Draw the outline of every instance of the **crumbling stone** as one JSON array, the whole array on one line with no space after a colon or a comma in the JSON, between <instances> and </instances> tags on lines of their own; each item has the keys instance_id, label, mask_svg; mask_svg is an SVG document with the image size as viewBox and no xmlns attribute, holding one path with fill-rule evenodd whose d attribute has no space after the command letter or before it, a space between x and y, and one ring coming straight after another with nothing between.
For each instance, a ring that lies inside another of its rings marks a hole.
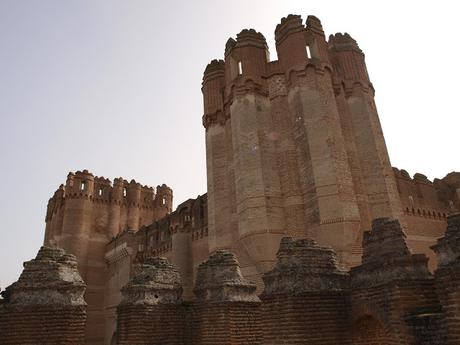
<instances>
[{"instance_id":1,"label":"crumbling stone","mask_svg":"<svg viewBox=\"0 0 460 345\"><path fill-rule=\"evenodd\" d=\"M336 253L329 247L319 246L316 242L310 239L293 240L292 238L283 238L277 256L278 260L274 268L263 276L265 289L261 297L263 304L263 325L264 345L309 343L314 344L348 344L348 319L347 312L349 308L348 299L349 292L348 287L349 274L338 266Z\"/></svg>"},{"instance_id":2,"label":"crumbling stone","mask_svg":"<svg viewBox=\"0 0 460 345\"><path fill-rule=\"evenodd\" d=\"M232 344L236 345L243 344L261 344L260 315L260 300L256 294L256 285L243 278L238 262L233 254L227 251L217 251L198 267L195 291L198 300L193 306L193 322L192 326L193 344Z\"/></svg>"},{"instance_id":3,"label":"crumbling stone","mask_svg":"<svg viewBox=\"0 0 460 345\"><path fill-rule=\"evenodd\" d=\"M46 344L75 345L85 345L84 333L86 317L86 304L83 297L86 286L77 270L77 262L75 256L66 253L61 249L57 248L41 247L35 259L24 263L24 269L18 281L14 283L3 292L4 301L0 305L0 343L7 345Z\"/></svg>"},{"instance_id":4,"label":"crumbling stone","mask_svg":"<svg viewBox=\"0 0 460 345\"><path fill-rule=\"evenodd\" d=\"M256 285L243 278L237 259L233 254L227 251L217 251L210 256L208 260L199 265L197 273L196 285L194 291L199 301L220 302L232 301L255 302L260 301L256 294Z\"/></svg>"},{"instance_id":5,"label":"crumbling stone","mask_svg":"<svg viewBox=\"0 0 460 345\"><path fill-rule=\"evenodd\" d=\"M362 263L360 266L352 268L352 287L358 288L376 286L390 283L394 281L420 279L431 279L431 275L428 270L427 265L428 260L426 256L422 254L411 254L406 243L406 236L398 220L394 220L387 218L380 218L372 221L372 230L364 233L363 242L363 250Z\"/></svg>"},{"instance_id":6,"label":"crumbling stone","mask_svg":"<svg viewBox=\"0 0 460 345\"><path fill-rule=\"evenodd\" d=\"M157 257L148 259L137 269L137 273L126 286L122 288L122 300L117 309L118 315L118 328L117 333L119 345L184 345L185 315L181 299L182 289L180 276L178 270L165 258Z\"/></svg>"},{"instance_id":7,"label":"crumbling stone","mask_svg":"<svg viewBox=\"0 0 460 345\"><path fill-rule=\"evenodd\" d=\"M449 215L447 229L444 237L438 240L436 245L431 248L436 252L438 259L438 268L435 272L436 286L437 290L442 306L442 310L446 320L447 344L460 344L460 320L459 316L460 304L460 213Z\"/></svg>"},{"instance_id":8,"label":"crumbling stone","mask_svg":"<svg viewBox=\"0 0 460 345\"><path fill-rule=\"evenodd\" d=\"M362 265L351 269L351 317L353 321L352 332L352 338L353 344L385 343L406 344L434 344L443 341L443 319L435 291L433 278L428 269L426 256L421 254L411 254L406 243L406 237L398 220L394 220L387 218L380 218L373 221L371 231L364 233L363 242L363 254ZM367 331L372 328L372 332Z\"/></svg>"}]
</instances>

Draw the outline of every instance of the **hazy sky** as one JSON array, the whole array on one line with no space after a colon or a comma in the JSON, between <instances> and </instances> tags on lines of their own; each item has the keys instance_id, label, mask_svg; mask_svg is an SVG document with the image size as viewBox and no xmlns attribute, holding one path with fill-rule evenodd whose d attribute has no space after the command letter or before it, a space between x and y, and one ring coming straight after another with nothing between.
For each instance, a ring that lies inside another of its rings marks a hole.
<instances>
[{"instance_id":1,"label":"hazy sky","mask_svg":"<svg viewBox=\"0 0 460 345\"><path fill-rule=\"evenodd\" d=\"M120 176L154 186L165 182L174 189L174 206L187 199L206 192L204 130L201 124L202 109L201 80L205 66L211 59L222 58L226 40L246 28L253 28L264 33L270 47L272 60L276 59L273 31L282 17L290 13L319 16L327 33L348 32L356 39L366 55L368 69L376 90L376 100L392 164L413 173L420 172L432 179L460 169L459 142L459 63L460 59L458 13L454 1L292 1L244 0L220 1L62 0L0 0L0 178L3 194L0 200L1 235L0 240L0 287L4 287L18 278L23 262L35 256L44 236L44 218L48 199L70 171L86 169L111 179Z\"/></svg>"}]
</instances>

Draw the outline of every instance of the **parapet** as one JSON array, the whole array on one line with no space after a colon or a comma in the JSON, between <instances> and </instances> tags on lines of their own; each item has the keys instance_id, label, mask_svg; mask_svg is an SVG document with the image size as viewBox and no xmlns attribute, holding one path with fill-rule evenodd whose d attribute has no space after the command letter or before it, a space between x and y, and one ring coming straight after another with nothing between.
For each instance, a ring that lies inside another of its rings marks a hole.
<instances>
[{"instance_id":1,"label":"parapet","mask_svg":"<svg viewBox=\"0 0 460 345\"><path fill-rule=\"evenodd\" d=\"M235 256L230 251L220 250L212 254L207 261L200 264L198 268L195 288L194 292L198 300L204 302L259 302L256 292L256 285L246 280L242 275L239 264Z\"/></svg>"},{"instance_id":2,"label":"parapet","mask_svg":"<svg viewBox=\"0 0 460 345\"><path fill-rule=\"evenodd\" d=\"M447 221L447 227L446 231L445 236L437 240L437 243L431 247L435 252L438 258L438 267L442 267L455 266L460 265L460 212L452 215L448 216Z\"/></svg>"},{"instance_id":3,"label":"parapet","mask_svg":"<svg viewBox=\"0 0 460 345\"><path fill-rule=\"evenodd\" d=\"M339 51L349 51L349 50L358 52L362 54L362 50L359 47L356 41L347 33L341 34L343 33L337 33L329 36L328 45L330 50Z\"/></svg>"},{"instance_id":4,"label":"parapet","mask_svg":"<svg viewBox=\"0 0 460 345\"><path fill-rule=\"evenodd\" d=\"M306 29L310 31L320 35L324 35L323 27L322 26L321 22L317 17L313 15L309 15L307 18L306 23Z\"/></svg>"},{"instance_id":5,"label":"parapet","mask_svg":"<svg viewBox=\"0 0 460 345\"><path fill-rule=\"evenodd\" d=\"M42 246L39 251L35 259L24 263L24 269L18 281L9 286L2 294L7 302L15 305L70 306L86 305L83 297L86 287L77 269L77 262L74 255L66 254L61 248L53 248Z\"/></svg>"},{"instance_id":6,"label":"parapet","mask_svg":"<svg viewBox=\"0 0 460 345\"><path fill-rule=\"evenodd\" d=\"M65 199L73 198L71 199L81 198L91 200L95 202L100 202L135 205L144 208L154 208L158 206L163 206L172 207L172 189L165 185L157 186L157 194L153 187L143 186L134 180L128 181L120 177L115 179L113 183L107 178L95 176L86 170L74 172L69 172L65 187L61 185L49 201L47 215L47 221L53 213L56 212Z\"/></svg>"},{"instance_id":7,"label":"parapet","mask_svg":"<svg viewBox=\"0 0 460 345\"><path fill-rule=\"evenodd\" d=\"M285 294L292 294L294 295L306 292L323 291L334 291L346 289L348 280L348 273L339 266L335 251L331 248L318 245L314 240L308 239L295 240L289 237L284 237L281 241L279 250L277 254L278 261L272 270L264 274L263 279L265 286L264 295Z\"/></svg>"},{"instance_id":8,"label":"parapet","mask_svg":"<svg viewBox=\"0 0 460 345\"><path fill-rule=\"evenodd\" d=\"M137 273L126 286L122 287L122 300L121 305L129 304L132 305L146 305L169 304L180 304L182 292L181 279L178 271L166 258L158 257L146 259L137 269Z\"/></svg>"},{"instance_id":9,"label":"parapet","mask_svg":"<svg viewBox=\"0 0 460 345\"><path fill-rule=\"evenodd\" d=\"M215 78L223 77L225 72L225 64L223 60L220 60L214 59L206 66L203 77L203 84L210 80L214 79Z\"/></svg>"},{"instance_id":10,"label":"parapet","mask_svg":"<svg viewBox=\"0 0 460 345\"><path fill-rule=\"evenodd\" d=\"M302 32L304 29L301 16L291 14L286 17L283 17L280 24L278 24L275 30L275 36L276 44L279 44L290 34L298 32Z\"/></svg>"}]
</instances>

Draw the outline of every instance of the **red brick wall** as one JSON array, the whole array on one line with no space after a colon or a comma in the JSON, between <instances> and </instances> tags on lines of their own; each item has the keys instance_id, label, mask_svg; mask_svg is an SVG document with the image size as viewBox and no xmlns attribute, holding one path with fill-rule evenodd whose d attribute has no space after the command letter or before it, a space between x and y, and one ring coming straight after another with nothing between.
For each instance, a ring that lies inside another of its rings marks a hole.
<instances>
[{"instance_id":1,"label":"red brick wall","mask_svg":"<svg viewBox=\"0 0 460 345\"><path fill-rule=\"evenodd\" d=\"M184 345L185 315L182 305L173 305L163 304L161 305L123 305L118 307L118 327L117 332L119 345Z\"/></svg>"},{"instance_id":2,"label":"red brick wall","mask_svg":"<svg viewBox=\"0 0 460 345\"><path fill-rule=\"evenodd\" d=\"M256 302L223 302L219 303L198 303L193 306L192 337L193 340L192 345L239 345L248 344L255 345L262 344L262 337L260 325L260 303Z\"/></svg>"},{"instance_id":3,"label":"red brick wall","mask_svg":"<svg viewBox=\"0 0 460 345\"><path fill-rule=\"evenodd\" d=\"M0 343L4 345L30 345L45 344L50 345L54 344L65 345L85 345L85 332L86 310L86 306L64 307L42 306L6 306L4 307L0 305Z\"/></svg>"},{"instance_id":4,"label":"red brick wall","mask_svg":"<svg viewBox=\"0 0 460 345\"><path fill-rule=\"evenodd\" d=\"M262 296L263 306L262 324L264 340L263 345L293 344L338 345L350 344L348 333L349 327L347 314L348 310L347 297L345 293L332 291L326 291L322 292L311 292L302 294L297 296L291 295L280 295L265 297Z\"/></svg>"}]
</instances>

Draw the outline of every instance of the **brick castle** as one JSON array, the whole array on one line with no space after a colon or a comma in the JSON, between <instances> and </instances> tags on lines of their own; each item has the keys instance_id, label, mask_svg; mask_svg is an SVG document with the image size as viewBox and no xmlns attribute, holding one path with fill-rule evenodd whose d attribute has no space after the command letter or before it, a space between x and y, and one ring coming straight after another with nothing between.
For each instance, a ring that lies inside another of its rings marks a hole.
<instances>
[{"instance_id":1,"label":"brick castle","mask_svg":"<svg viewBox=\"0 0 460 345\"><path fill-rule=\"evenodd\" d=\"M19 281L4 292L5 301L0 305L0 335L10 344L28 344L27 331L19 334L4 329L21 328L21 314L34 319L51 317L45 306L73 316L67 341L56 335L56 344L422 344L457 344L460 339L457 307L460 302L460 216L460 173L454 172L432 182L419 172L413 176L391 166L374 99L374 92L360 47L348 34L334 34L326 40L320 20L310 15L304 24L300 16L289 15L274 30L278 60L271 62L265 36L253 30L244 30L225 44L225 60L214 60L205 68L202 87L204 103L203 124L206 130L207 194L185 201L172 211L173 190L163 184L155 189L119 177L113 181L93 175L85 170L70 174L48 203L44 246L37 257L27 265ZM16 302L32 291L28 268L45 269L74 272L50 278L36 273L42 289L54 297L48 304L33 300L26 305ZM55 279L65 281L66 289L78 291L78 303L57 298ZM58 318L51 318L51 331L62 328Z\"/></svg>"}]
</instances>

